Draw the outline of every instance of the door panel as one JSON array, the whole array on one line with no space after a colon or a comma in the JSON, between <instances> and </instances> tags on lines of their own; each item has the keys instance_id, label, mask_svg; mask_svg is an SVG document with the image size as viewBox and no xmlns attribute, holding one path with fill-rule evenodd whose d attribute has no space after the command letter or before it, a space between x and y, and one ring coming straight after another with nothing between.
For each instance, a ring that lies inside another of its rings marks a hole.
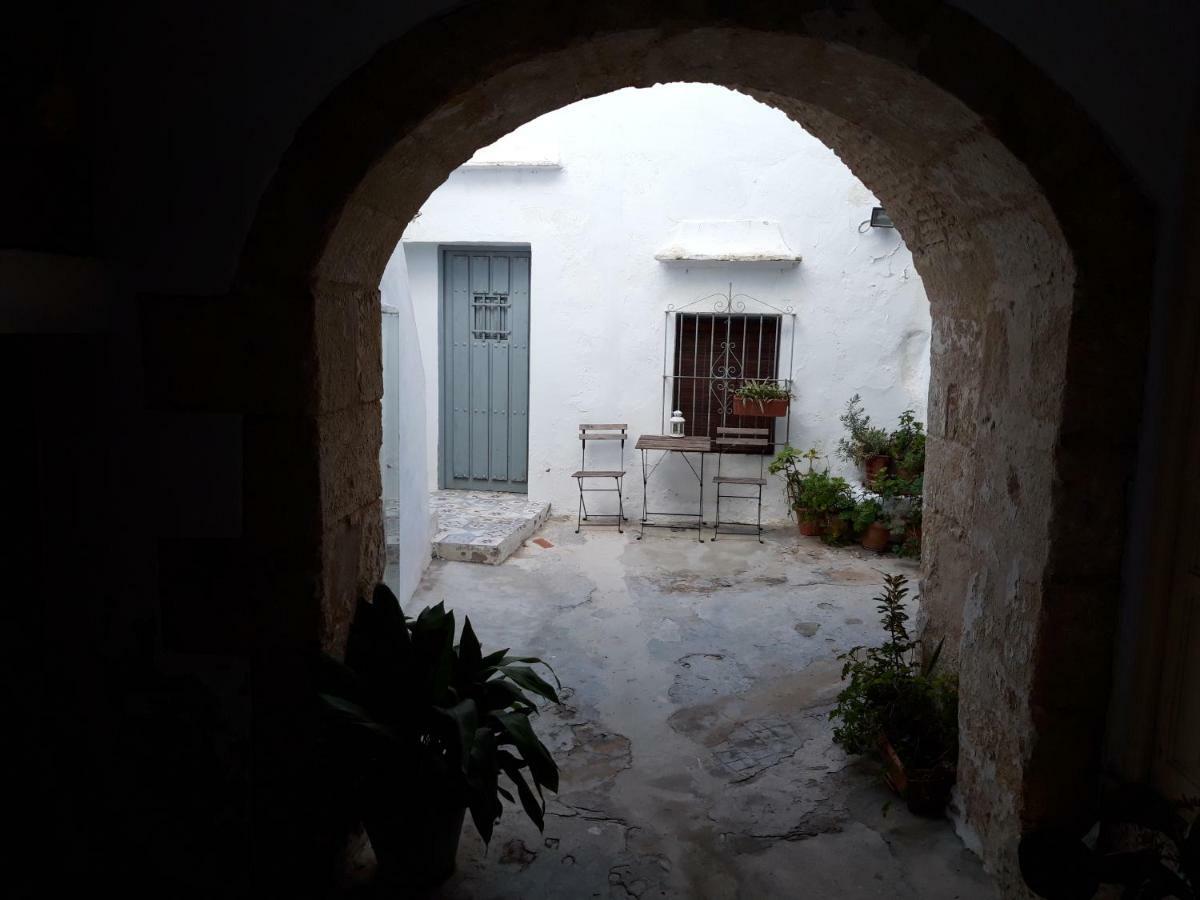
<instances>
[{"instance_id":1,"label":"door panel","mask_svg":"<svg viewBox=\"0 0 1200 900\"><path fill-rule=\"evenodd\" d=\"M446 247L442 252L443 298L442 434L442 487L525 492L528 472L528 358L530 257L528 251L458 250Z\"/></svg>"}]
</instances>

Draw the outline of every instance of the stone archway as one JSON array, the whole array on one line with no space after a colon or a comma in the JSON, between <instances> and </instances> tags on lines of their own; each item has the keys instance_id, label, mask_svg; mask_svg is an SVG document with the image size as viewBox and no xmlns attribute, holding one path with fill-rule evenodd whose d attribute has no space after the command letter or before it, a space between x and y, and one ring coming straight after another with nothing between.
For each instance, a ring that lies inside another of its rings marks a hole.
<instances>
[{"instance_id":1,"label":"stone archway","mask_svg":"<svg viewBox=\"0 0 1200 900\"><path fill-rule=\"evenodd\" d=\"M1085 812L1094 790L1107 687L1124 515L1120 485L1131 468L1148 310L1149 216L1120 167L1070 100L1005 44L965 15L932 2L917 13L865 0L835 12L785 3L618 2L595 9L517 0L467 8L397 40L339 88L301 130L262 202L239 272L238 292L256 358L250 362L246 462L247 553L271 600L257 607L260 637L277 652L341 647L354 597L382 571L378 468L380 374L377 314L380 275L405 225L435 187L475 150L548 110L617 88L671 81L719 82L779 108L832 148L884 203L905 235L929 294L933 316L924 600L929 633L946 638L962 678L960 787L965 821L1003 882L1015 878L1015 838L1027 823L1066 820ZM302 498L306 514L280 528L271 511L282 491ZM277 695L259 695L260 710L284 703L294 688L281 680ZM265 760L287 742L265 727ZM275 453L282 449L295 462L282 480Z\"/></svg>"}]
</instances>

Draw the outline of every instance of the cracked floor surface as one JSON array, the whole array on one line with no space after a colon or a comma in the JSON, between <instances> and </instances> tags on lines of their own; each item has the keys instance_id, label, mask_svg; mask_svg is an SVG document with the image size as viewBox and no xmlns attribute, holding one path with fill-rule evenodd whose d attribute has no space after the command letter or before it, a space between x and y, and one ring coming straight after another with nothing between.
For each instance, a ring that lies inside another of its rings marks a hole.
<instances>
[{"instance_id":1,"label":"cracked floor surface","mask_svg":"<svg viewBox=\"0 0 1200 900\"><path fill-rule=\"evenodd\" d=\"M832 742L828 713L839 686L838 652L881 639L873 601L884 571L916 575L915 565L855 549L832 549L786 528L771 531L763 544L736 537L699 545L691 532L656 531L641 542L604 528L576 535L564 517L542 530L547 546L529 543L499 568L434 560L406 612L443 600L460 616L468 614L485 648L540 655L554 666L564 686L562 706L545 708L534 724L561 766L561 793L549 796L545 832L540 834L517 808L508 807L486 849L469 821L464 827L457 873L433 895L448 898L896 898L902 900L997 897L990 880L947 821L915 818L881 786L874 762L846 757Z\"/></svg>"}]
</instances>

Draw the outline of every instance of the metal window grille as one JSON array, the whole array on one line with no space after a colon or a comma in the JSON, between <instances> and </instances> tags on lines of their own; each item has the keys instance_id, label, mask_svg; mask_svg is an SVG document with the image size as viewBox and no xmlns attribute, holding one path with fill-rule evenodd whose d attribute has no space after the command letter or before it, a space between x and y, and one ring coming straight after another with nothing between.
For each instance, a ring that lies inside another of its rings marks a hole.
<instances>
[{"instance_id":1,"label":"metal window grille","mask_svg":"<svg viewBox=\"0 0 1200 900\"><path fill-rule=\"evenodd\" d=\"M717 427L771 428L775 434L782 428L782 440L786 441L790 426L790 414L781 422L759 416L734 414L734 391L748 380L769 380L789 388L794 351L794 314L789 308L781 309L746 295L732 294L732 285L729 294L710 295L677 310L668 308L664 348L664 423L673 409L680 409L687 422L686 431L688 435L715 437ZM728 447L726 452L758 454L773 453L772 447ZM712 312L694 311L695 306L713 297L717 298ZM786 365L784 378L780 371Z\"/></svg>"},{"instance_id":2,"label":"metal window grille","mask_svg":"<svg viewBox=\"0 0 1200 900\"><path fill-rule=\"evenodd\" d=\"M474 293L472 297L472 339L477 340L491 340L508 342L510 336L509 318L510 306L510 299L507 294L495 293L490 294Z\"/></svg>"}]
</instances>

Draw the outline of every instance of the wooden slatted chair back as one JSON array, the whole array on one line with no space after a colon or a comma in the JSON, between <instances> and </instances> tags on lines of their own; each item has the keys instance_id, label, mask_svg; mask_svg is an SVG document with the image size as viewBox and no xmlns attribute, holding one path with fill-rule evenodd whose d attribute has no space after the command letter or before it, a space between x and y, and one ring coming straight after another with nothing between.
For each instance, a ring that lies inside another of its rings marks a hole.
<instances>
[{"instance_id":1,"label":"wooden slatted chair back","mask_svg":"<svg viewBox=\"0 0 1200 900\"><path fill-rule=\"evenodd\" d=\"M748 446L763 447L771 444L769 428L750 428L717 426L714 444L720 447L735 446L744 447Z\"/></svg>"}]
</instances>

